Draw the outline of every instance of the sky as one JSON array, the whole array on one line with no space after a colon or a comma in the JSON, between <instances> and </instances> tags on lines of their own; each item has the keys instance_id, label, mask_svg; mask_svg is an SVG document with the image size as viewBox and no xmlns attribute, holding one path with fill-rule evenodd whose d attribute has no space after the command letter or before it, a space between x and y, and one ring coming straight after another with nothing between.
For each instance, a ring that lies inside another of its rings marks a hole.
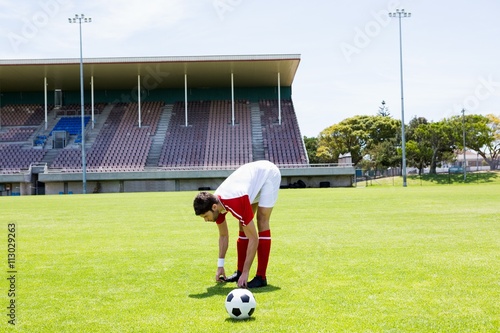
<instances>
[{"instance_id":1,"label":"sky","mask_svg":"<svg viewBox=\"0 0 500 333\"><path fill-rule=\"evenodd\" d=\"M309 0L149 0L137 1L115 0L0 0L0 59L32 59L79 58L79 40L78 25L68 23L68 18L81 13L93 21L82 26L83 58L153 56L250 55L259 54L299 54L301 59L292 87L292 97L302 135L310 137L317 136L322 130L347 118L359 115L376 115L383 100L393 118L401 119L403 105L405 124L416 116L435 121L461 114L490 114L500 115L500 0ZM401 20L404 98L402 103L401 88L399 20L387 14L401 8L412 15Z\"/></svg>"}]
</instances>

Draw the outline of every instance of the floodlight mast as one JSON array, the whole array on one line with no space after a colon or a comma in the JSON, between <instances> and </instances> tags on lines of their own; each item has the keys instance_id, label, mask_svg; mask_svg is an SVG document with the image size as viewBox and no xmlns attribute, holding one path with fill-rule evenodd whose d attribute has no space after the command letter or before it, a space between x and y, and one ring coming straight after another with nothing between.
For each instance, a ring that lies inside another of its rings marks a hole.
<instances>
[{"instance_id":1,"label":"floodlight mast","mask_svg":"<svg viewBox=\"0 0 500 333\"><path fill-rule=\"evenodd\" d=\"M86 174L86 165L85 142L85 132L84 97L83 74L83 67L82 44L82 29L81 27L82 23L90 23L92 22L91 18L86 18L83 13L82 15L75 14L75 18L69 18L69 23L79 23L80 54L80 84L81 106L81 146L82 168L82 193L85 194L87 193Z\"/></svg>"},{"instance_id":2,"label":"floodlight mast","mask_svg":"<svg viewBox=\"0 0 500 333\"><path fill-rule=\"evenodd\" d=\"M465 184L465 182L467 177L466 173L467 173L466 169L467 165L466 156L466 137L465 118L465 110L463 107L462 112L462 120L463 140L463 161L464 159L463 166L463 178Z\"/></svg>"},{"instance_id":3,"label":"floodlight mast","mask_svg":"<svg viewBox=\"0 0 500 333\"><path fill-rule=\"evenodd\" d=\"M399 22L399 30L400 52L400 77L401 99L401 119L402 149L402 169L403 183L403 187L407 187L406 157L406 143L405 132L404 109L404 104L403 81L403 71L402 48L402 39L401 18L410 18L412 13L405 12L404 9L396 9L396 12L389 13L389 17L394 18L398 18Z\"/></svg>"}]
</instances>

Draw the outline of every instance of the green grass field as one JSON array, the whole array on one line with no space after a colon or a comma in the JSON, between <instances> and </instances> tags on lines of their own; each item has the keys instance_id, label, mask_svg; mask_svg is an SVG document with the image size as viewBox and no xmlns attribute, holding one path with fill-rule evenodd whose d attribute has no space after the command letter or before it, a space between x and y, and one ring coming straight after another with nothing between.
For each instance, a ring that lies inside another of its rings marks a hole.
<instances>
[{"instance_id":1,"label":"green grass field","mask_svg":"<svg viewBox=\"0 0 500 333\"><path fill-rule=\"evenodd\" d=\"M268 272L269 286L253 291L258 305L252 319L245 321L232 321L225 312L224 298L236 284L219 285L213 282L217 259L217 227L194 216L192 206L193 192L80 195L24 197L0 197L4 257L0 288L1 330L16 330L24 332L500 332L500 180L493 176L488 182L434 186L431 179L405 188L398 186L370 186L362 188L298 189L282 190L271 220L273 244ZM8 224L15 224L16 232L15 292L16 316L15 328L8 324L9 286L8 260ZM226 272L232 272L236 263L235 247L237 223L232 217L229 223L232 238L226 261Z\"/></svg>"}]
</instances>

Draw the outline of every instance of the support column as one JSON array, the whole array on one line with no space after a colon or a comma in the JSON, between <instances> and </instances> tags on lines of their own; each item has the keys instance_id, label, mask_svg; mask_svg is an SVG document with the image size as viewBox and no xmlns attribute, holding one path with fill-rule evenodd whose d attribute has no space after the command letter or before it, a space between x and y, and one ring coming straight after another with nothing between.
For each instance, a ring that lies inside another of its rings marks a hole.
<instances>
[{"instance_id":1,"label":"support column","mask_svg":"<svg viewBox=\"0 0 500 333\"><path fill-rule=\"evenodd\" d=\"M94 107L94 79L92 75L91 77L91 116L92 128L93 130L95 126Z\"/></svg>"},{"instance_id":2,"label":"support column","mask_svg":"<svg viewBox=\"0 0 500 333\"><path fill-rule=\"evenodd\" d=\"M184 80L185 98L185 125L187 128L188 124L188 106L187 95L188 97L187 90L187 74L185 74L184 76Z\"/></svg>"},{"instance_id":3,"label":"support column","mask_svg":"<svg viewBox=\"0 0 500 333\"><path fill-rule=\"evenodd\" d=\"M281 120L281 96L280 85L281 87L280 80L280 72L278 72L278 77L277 75L278 81L278 113L279 111L278 120L278 121L281 126L282 121Z\"/></svg>"},{"instance_id":4,"label":"support column","mask_svg":"<svg viewBox=\"0 0 500 333\"><path fill-rule=\"evenodd\" d=\"M48 112L47 95L47 77L44 77L44 105L45 123L45 127L44 125L45 130L47 130L48 124Z\"/></svg>"},{"instance_id":5,"label":"support column","mask_svg":"<svg viewBox=\"0 0 500 333\"><path fill-rule=\"evenodd\" d=\"M141 88L140 79L140 75L138 75L138 123L140 129L141 127Z\"/></svg>"},{"instance_id":6,"label":"support column","mask_svg":"<svg viewBox=\"0 0 500 333\"><path fill-rule=\"evenodd\" d=\"M232 121L231 122L233 127L235 124L235 109L234 92L234 75L235 74L231 73L231 107L232 117Z\"/></svg>"}]
</instances>

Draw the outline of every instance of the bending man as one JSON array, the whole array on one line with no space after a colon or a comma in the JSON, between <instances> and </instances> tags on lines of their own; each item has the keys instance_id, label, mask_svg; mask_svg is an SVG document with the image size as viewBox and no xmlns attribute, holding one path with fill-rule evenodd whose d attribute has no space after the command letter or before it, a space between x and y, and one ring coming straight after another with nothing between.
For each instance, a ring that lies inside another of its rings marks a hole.
<instances>
[{"instance_id":1,"label":"bending man","mask_svg":"<svg viewBox=\"0 0 500 333\"><path fill-rule=\"evenodd\" d=\"M237 282L239 287L255 288L266 286L267 282L266 272L268 264L271 246L271 235L269 222L272 210L277 200L281 179L280 171L274 164L268 161L262 160L243 165L233 172L217 189L214 194L206 192L201 192L194 198L194 206L195 214L201 217L207 222L216 222L219 230L219 253L218 266L215 279L220 282ZM228 247L229 238L226 217L228 211L239 221L239 236L237 242L237 270L233 275L226 277L224 266L224 261ZM256 255L258 260L256 275L252 280L248 282L249 272ZM256 213L257 227L253 221Z\"/></svg>"}]
</instances>

